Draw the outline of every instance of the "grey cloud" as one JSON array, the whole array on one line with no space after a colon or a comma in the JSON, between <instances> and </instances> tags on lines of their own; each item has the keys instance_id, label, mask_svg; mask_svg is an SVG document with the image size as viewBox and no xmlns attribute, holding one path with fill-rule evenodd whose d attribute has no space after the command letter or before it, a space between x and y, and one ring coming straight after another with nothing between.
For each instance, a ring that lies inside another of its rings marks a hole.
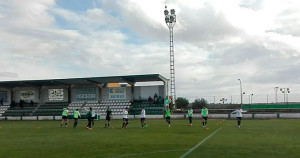
<instances>
[{"instance_id":1,"label":"grey cloud","mask_svg":"<svg viewBox=\"0 0 300 158\"><path fill-rule=\"evenodd\" d=\"M177 18L181 26L181 30L176 31L176 39L186 42L191 42L195 44L205 43L205 44L213 42L217 42L225 40L228 38L233 37L239 35L241 31L228 22L225 16L221 13L217 13L215 9L208 3L206 3L205 7L196 10L185 7L183 7L180 13Z\"/></svg>"},{"instance_id":2,"label":"grey cloud","mask_svg":"<svg viewBox=\"0 0 300 158\"><path fill-rule=\"evenodd\" d=\"M18 77L31 79L40 78L100 76L158 73L169 78L169 33L166 26L148 21L144 16L140 15L143 11L136 7L134 3L130 1L128 5L134 5L131 9L126 8L125 1L101 0L101 10L92 9L85 13L79 14L69 11L52 9L47 17L51 20L55 16L61 16L69 23L73 25L74 30L65 30L58 27L55 21L41 28L39 26L14 29L15 25L10 23L6 24L1 23L0 36L0 41L5 44L5 48L0 46L1 57L5 62L0 66L8 68L7 72L16 72ZM200 9L195 9L184 6L178 14L178 22L175 28L175 58L177 96L232 95L239 94L239 86L237 78L241 78L251 86L262 91L273 86L267 83L299 83L299 51L279 42L274 42L264 34L257 37L251 37L241 30L233 26L221 12L217 12L209 3ZM138 38L134 40L147 40L147 42L135 44L127 38ZM231 37L241 39L238 43L230 42ZM99 16L103 17L102 21L92 21ZM27 71L22 71L22 67L28 67ZM27 18L18 14L19 18ZM0 11L1 16L4 13ZM77 17L79 19L71 19Z\"/></svg>"},{"instance_id":3,"label":"grey cloud","mask_svg":"<svg viewBox=\"0 0 300 158\"><path fill-rule=\"evenodd\" d=\"M276 23L278 24L276 28L268 30L268 32L274 32L285 35L290 35L299 37L300 35L300 16L299 18L300 13L299 8L300 6L295 6L295 8L286 9L279 14L275 20Z\"/></svg>"},{"instance_id":4,"label":"grey cloud","mask_svg":"<svg viewBox=\"0 0 300 158\"><path fill-rule=\"evenodd\" d=\"M249 8L254 10L258 10L262 8L262 6L263 0L241 0L240 2L240 6L245 8Z\"/></svg>"}]
</instances>

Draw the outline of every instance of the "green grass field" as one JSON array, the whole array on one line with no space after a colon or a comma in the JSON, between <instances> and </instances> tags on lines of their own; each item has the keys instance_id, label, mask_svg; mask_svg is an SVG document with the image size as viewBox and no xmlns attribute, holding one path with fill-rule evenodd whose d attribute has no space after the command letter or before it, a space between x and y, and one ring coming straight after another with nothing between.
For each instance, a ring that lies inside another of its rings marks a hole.
<instances>
[{"instance_id":1,"label":"green grass field","mask_svg":"<svg viewBox=\"0 0 300 158\"><path fill-rule=\"evenodd\" d=\"M237 128L235 120L226 120L216 127L216 123L224 120L209 120L208 125L209 131L202 127L200 120L194 120L193 126L188 126L188 120L172 120L172 124L169 128L163 119L158 120L147 120L148 128L141 128L138 120L130 120L129 129L121 129L121 120L113 120L110 125L116 128L103 128L104 121L96 121L94 130L86 130L85 127L88 121L81 120L77 129L72 129L73 120L69 121L69 128L60 128L60 121L0 121L0 158L57 158L98 157L149 157L166 158L170 157L175 158L180 157L188 152L190 153L184 157L219 158L300 158L300 120L242 120L242 128ZM217 130L219 130L203 143L192 151L189 150Z\"/></svg>"}]
</instances>

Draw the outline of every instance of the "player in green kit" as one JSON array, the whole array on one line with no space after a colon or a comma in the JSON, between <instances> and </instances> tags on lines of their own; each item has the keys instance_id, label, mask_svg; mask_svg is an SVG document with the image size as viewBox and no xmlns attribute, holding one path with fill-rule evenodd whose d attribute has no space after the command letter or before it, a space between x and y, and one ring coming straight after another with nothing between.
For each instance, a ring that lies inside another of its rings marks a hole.
<instances>
[{"instance_id":1,"label":"player in green kit","mask_svg":"<svg viewBox=\"0 0 300 158\"><path fill-rule=\"evenodd\" d=\"M171 112L169 108L169 106L166 106L165 114L166 122L167 122L169 127L170 127L171 121L170 123L171 116Z\"/></svg>"},{"instance_id":2,"label":"player in green kit","mask_svg":"<svg viewBox=\"0 0 300 158\"><path fill-rule=\"evenodd\" d=\"M69 120L68 117L68 109L67 108L63 108L62 116L61 127L63 127L63 123L65 123L65 126L66 128Z\"/></svg>"},{"instance_id":3,"label":"player in green kit","mask_svg":"<svg viewBox=\"0 0 300 158\"><path fill-rule=\"evenodd\" d=\"M201 115L203 119L202 121L203 127L206 127L207 123L208 115L208 109L204 106L203 105Z\"/></svg>"},{"instance_id":4,"label":"player in green kit","mask_svg":"<svg viewBox=\"0 0 300 158\"><path fill-rule=\"evenodd\" d=\"M106 112L106 116L105 127L104 128L111 126L110 125L110 123L112 112L109 106L108 105Z\"/></svg>"},{"instance_id":5,"label":"player in green kit","mask_svg":"<svg viewBox=\"0 0 300 158\"><path fill-rule=\"evenodd\" d=\"M188 112L188 117L190 125L191 127L192 125L193 111L194 110L190 107L189 107Z\"/></svg>"},{"instance_id":6,"label":"player in green kit","mask_svg":"<svg viewBox=\"0 0 300 158\"><path fill-rule=\"evenodd\" d=\"M74 116L73 114L74 119L74 123L73 128L76 128L78 123L78 118L81 117L80 113L78 109L77 108L74 112Z\"/></svg>"}]
</instances>

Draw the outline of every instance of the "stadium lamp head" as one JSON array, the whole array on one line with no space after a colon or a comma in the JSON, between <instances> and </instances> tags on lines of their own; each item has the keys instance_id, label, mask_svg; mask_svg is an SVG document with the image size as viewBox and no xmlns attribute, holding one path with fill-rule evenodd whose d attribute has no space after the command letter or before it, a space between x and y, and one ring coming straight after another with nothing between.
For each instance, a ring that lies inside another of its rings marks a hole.
<instances>
[{"instance_id":1,"label":"stadium lamp head","mask_svg":"<svg viewBox=\"0 0 300 158\"><path fill-rule=\"evenodd\" d=\"M167 6L165 6L165 8L164 13L166 17L169 13L168 9L167 11Z\"/></svg>"},{"instance_id":2,"label":"stadium lamp head","mask_svg":"<svg viewBox=\"0 0 300 158\"><path fill-rule=\"evenodd\" d=\"M174 15L175 15L175 9L171 9L171 14Z\"/></svg>"}]
</instances>

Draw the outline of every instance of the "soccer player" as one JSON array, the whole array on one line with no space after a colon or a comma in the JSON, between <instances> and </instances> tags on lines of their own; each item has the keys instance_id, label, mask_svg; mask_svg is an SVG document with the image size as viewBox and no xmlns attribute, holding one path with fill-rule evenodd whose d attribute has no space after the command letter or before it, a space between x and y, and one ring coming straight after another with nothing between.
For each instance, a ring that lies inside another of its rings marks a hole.
<instances>
[{"instance_id":1,"label":"soccer player","mask_svg":"<svg viewBox=\"0 0 300 158\"><path fill-rule=\"evenodd\" d=\"M88 111L87 116L88 120L88 124L86 128L87 129L91 130L93 128L91 128L92 114L92 107L90 107L90 111Z\"/></svg>"},{"instance_id":2,"label":"soccer player","mask_svg":"<svg viewBox=\"0 0 300 158\"><path fill-rule=\"evenodd\" d=\"M203 119L202 118L202 123L203 127L206 127L207 123L208 115L208 110L204 105L202 108L201 115Z\"/></svg>"},{"instance_id":3,"label":"soccer player","mask_svg":"<svg viewBox=\"0 0 300 158\"><path fill-rule=\"evenodd\" d=\"M128 107L125 107L127 108L123 110L123 123L122 128L127 128L128 123L129 125L128 116Z\"/></svg>"},{"instance_id":4,"label":"soccer player","mask_svg":"<svg viewBox=\"0 0 300 158\"><path fill-rule=\"evenodd\" d=\"M93 127L94 125L94 120L96 116L96 113L94 109L92 111L91 123Z\"/></svg>"},{"instance_id":5,"label":"soccer player","mask_svg":"<svg viewBox=\"0 0 300 158\"><path fill-rule=\"evenodd\" d=\"M169 106L166 106L165 114L166 122L167 122L169 127L170 127L171 121L170 123L171 116L171 112L169 108Z\"/></svg>"},{"instance_id":6,"label":"soccer player","mask_svg":"<svg viewBox=\"0 0 300 158\"><path fill-rule=\"evenodd\" d=\"M240 126L242 118L242 114L243 112L247 112L248 111L243 111L240 107L240 105L236 110L232 112L232 114L236 114L237 122L239 129L240 127Z\"/></svg>"},{"instance_id":7,"label":"soccer player","mask_svg":"<svg viewBox=\"0 0 300 158\"><path fill-rule=\"evenodd\" d=\"M78 118L81 117L80 113L78 109L77 108L74 112L74 116L73 114L74 119L74 123L73 128L76 128L78 123Z\"/></svg>"},{"instance_id":8,"label":"soccer player","mask_svg":"<svg viewBox=\"0 0 300 158\"><path fill-rule=\"evenodd\" d=\"M190 125L191 127L192 125L193 111L194 110L190 107L189 107L188 112L188 117Z\"/></svg>"},{"instance_id":9,"label":"soccer player","mask_svg":"<svg viewBox=\"0 0 300 158\"><path fill-rule=\"evenodd\" d=\"M147 127L147 125L145 121L146 119L146 113L144 107L142 107L141 114L140 113L141 117L141 122L142 128Z\"/></svg>"},{"instance_id":10,"label":"soccer player","mask_svg":"<svg viewBox=\"0 0 300 158\"><path fill-rule=\"evenodd\" d=\"M68 117L68 109L67 108L63 108L62 116L61 127L63 127L64 122L65 124L65 126L66 128L69 120Z\"/></svg>"},{"instance_id":11,"label":"soccer player","mask_svg":"<svg viewBox=\"0 0 300 158\"><path fill-rule=\"evenodd\" d=\"M109 106L108 106L106 111L106 115L105 128L110 126L110 123L112 112Z\"/></svg>"}]
</instances>

